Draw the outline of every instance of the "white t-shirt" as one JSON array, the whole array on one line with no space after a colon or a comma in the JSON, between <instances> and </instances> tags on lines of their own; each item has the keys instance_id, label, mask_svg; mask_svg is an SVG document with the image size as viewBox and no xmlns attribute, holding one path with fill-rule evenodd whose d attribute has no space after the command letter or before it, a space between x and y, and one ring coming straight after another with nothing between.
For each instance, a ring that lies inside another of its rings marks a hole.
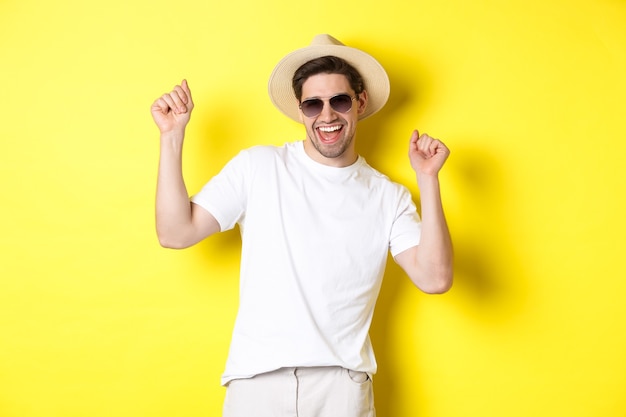
<instances>
[{"instance_id":1,"label":"white t-shirt","mask_svg":"<svg viewBox=\"0 0 626 417\"><path fill-rule=\"evenodd\" d=\"M298 141L280 147L261 146L242 151L191 199L214 216L224 231L239 224L242 237L242 250L240 286L240 302L222 385L235 378L246 378L283 367L338 366L371 374L376 373L376 362L368 334L389 251L393 256L420 243L420 221L409 191L372 168L361 156L352 166L340 168L326 166L313 161L304 151L303 142Z\"/></svg>"}]
</instances>

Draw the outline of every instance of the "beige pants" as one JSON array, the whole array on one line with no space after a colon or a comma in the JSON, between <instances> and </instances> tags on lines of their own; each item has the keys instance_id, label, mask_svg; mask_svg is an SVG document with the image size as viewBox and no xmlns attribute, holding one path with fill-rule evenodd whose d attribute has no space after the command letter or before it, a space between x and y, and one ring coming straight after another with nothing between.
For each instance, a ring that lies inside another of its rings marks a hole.
<instances>
[{"instance_id":1,"label":"beige pants","mask_svg":"<svg viewBox=\"0 0 626 417\"><path fill-rule=\"evenodd\" d=\"M284 368L247 379L237 379L230 382L227 387L223 417L375 417L372 382L366 373L347 370L339 367L311 367L307 368Z\"/></svg>"}]
</instances>

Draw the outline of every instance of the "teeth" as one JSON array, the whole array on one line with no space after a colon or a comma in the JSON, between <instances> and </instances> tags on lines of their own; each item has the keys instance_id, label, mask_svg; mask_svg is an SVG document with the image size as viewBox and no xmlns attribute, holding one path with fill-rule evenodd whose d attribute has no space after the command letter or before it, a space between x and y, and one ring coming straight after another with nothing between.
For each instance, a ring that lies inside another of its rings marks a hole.
<instances>
[{"instance_id":1,"label":"teeth","mask_svg":"<svg viewBox=\"0 0 626 417\"><path fill-rule=\"evenodd\" d=\"M337 126L329 126L319 127L319 131L320 130L324 132L333 132L338 130L342 127L339 125L335 125Z\"/></svg>"}]
</instances>

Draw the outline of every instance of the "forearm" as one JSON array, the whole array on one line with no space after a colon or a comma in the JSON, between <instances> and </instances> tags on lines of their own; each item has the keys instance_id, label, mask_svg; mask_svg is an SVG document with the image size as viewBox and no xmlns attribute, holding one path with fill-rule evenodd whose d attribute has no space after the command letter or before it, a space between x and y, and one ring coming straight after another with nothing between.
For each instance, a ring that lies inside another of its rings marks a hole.
<instances>
[{"instance_id":1,"label":"forearm","mask_svg":"<svg viewBox=\"0 0 626 417\"><path fill-rule=\"evenodd\" d=\"M180 242L191 226L191 205L182 172L182 154L184 131L170 132L161 134L160 143L160 155L157 182L156 199L156 229L159 240L162 245L168 247L180 247L184 245Z\"/></svg>"},{"instance_id":2,"label":"forearm","mask_svg":"<svg viewBox=\"0 0 626 417\"><path fill-rule=\"evenodd\" d=\"M422 230L419 247L416 252L416 274L415 278L427 292L446 292L452 284L453 272L453 251L451 239L443 208L438 177L434 175L418 175L417 180L420 191L422 226Z\"/></svg>"},{"instance_id":3,"label":"forearm","mask_svg":"<svg viewBox=\"0 0 626 417\"><path fill-rule=\"evenodd\" d=\"M420 190L422 226L420 244L395 256L396 262L403 268L414 284L426 293L442 293L448 290L452 284L453 272L453 252L451 239L444 213L442 204L438 174L449 155L449 149L440 141L425 134L420 135L418 131L414 129L409 144L409 156L412 167L416 173L418 186Z\"/></svg>"}]
</instances>

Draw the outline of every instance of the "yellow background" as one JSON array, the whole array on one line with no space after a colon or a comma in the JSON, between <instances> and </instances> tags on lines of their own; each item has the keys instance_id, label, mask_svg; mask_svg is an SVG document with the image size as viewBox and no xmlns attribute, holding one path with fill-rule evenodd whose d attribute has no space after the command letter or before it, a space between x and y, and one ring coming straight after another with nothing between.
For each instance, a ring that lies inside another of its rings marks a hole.
<instances>
[{"instance_id":1,"label":"yellow background","mask_svg":"<svg viewBox=\"0 0 626 417\"><path fill-rule=\"evenodd\" d=\"M390 263L372 332L381 370L374 380L379 417L626 416L626 325L624 155L626 151L626 2L622 0L402 1L241 2L113 0L107 2L8 0L0 2L0 179L0 415L4 417L58 417L220 416L224 390L219 385L236 310L239 245L237 232L224 233L183 252L159 248L153 229L153 205L158 148L157 131L148 113L151 102L186 76L192 88L197 106L190 124L184 159L188 187L193 193L242 147L302 139L302 127L279 114L267 100L266 81L275 63L285 54L308 43L316 33L330 33L346 43L368 50L388 69L393 87L389 105L378 115L361 123L358 148L371 164L419 195L405 151L413 127L445 140L453 152L442 174L443 195L457 254L455 286L446 296L424 296Z\"/></svg>"}]
</instances>

